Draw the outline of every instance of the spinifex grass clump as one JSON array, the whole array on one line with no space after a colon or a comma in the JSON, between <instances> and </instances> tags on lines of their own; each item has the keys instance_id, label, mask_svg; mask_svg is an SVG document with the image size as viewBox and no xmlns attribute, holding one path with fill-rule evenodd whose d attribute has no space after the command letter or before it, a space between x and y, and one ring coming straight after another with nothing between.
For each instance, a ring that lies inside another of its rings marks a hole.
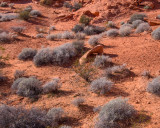
<instances>
[{"instance_id":1,"label":"spinifex grass clump","mask_svg":"<svg viewBox=\"0 0 160 128\"><path fill-rule=\"evenodd\" d=\"M107 128L120 128L122 124L123 124L127 123L131 121L131 119L135 117L137 111L136 111L132 105L128 104L126 99L119 98L115 98L117 99L114 99L110 101L102 107L101 111L99 113L99 119L97 123L95 124L95 128L105 128L107 125Z\"/></svg>"}]
</instances>

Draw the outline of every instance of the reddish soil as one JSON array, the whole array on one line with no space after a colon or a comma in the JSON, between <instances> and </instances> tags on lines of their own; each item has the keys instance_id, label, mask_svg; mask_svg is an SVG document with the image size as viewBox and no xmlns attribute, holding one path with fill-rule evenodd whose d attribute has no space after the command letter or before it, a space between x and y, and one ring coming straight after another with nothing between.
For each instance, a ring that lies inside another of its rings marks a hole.
<instances>
[{"instance_id":1,"label":"reddish soil","mask_svg":"<svg viewBox=\"0 0 160 128\"><path fill-rule=\"evenodd\" d=\"M6 49L4 55L9 55L9 60L6 61L2 69L4 75L9 78L8 82L0 86L0 102L10 105L15 106L21 105L27 108L36 107L47 110L53 107L62 107L65 111L69 119L66 124L75 128L93 128L93 126L98 113L93 113L93 108L102 105L115 98L121 96L129 99L129 103L133 105L138 112L145 114L145 118L149 117L151 119L142 121L141 123L135 122L135 128L160 128L160 97L150 94L146 91L146 87L149 80L141 77L141 73L145 70L149 70L153 76L158 76L160 72L160 42L152 39L150 33L143 33L141 34L133 34L129 37L104 38L101 42L104 46L104 53L112 57L114 63L119 64L127 64L127 68L132 68L132 70L136 75L136 77L120 82L116 82L113 90L105 96L99 96L88 91L89 87L84 80L75 73L71 66L64 67L54 66L35 67L32 61L26 61L26 62L18 60L17 56L23 48L30 47L35 49L39 49L42 47L55 47L70 41L72 40L65 40L49 41L45 39L37 39L19 36L20 40L12 42L11 44L0 44L0 45ZM58 33L66 30L70 30L74 25L78 23L78 19L84 10L91 10L91 12L99 11L101 15L92 22L99 26L105 26L105 22L108 20L113 20L118 26L121 21L127 21L132 13L139 12L143 12L147 14L150 19L155 18L160 12L157 4L155 9L146 11L142 8L132 10L127 6L129 2L126 3L124 0L112 0L110 4L107 0L97 0L97 2L92 2L87 4L81 9L76 12L71 12L63 7L52 7L50 8L29 2L24 4L16 3L14 8L23 8L31 4L33 8L39 10L46 17L37 19L30 22L19 20L15 20L8 22L0 22L0 28L10 31L10 27L15 26L26 26L25 34L31 36L36 36L36 32L35 27L37 26L42 27L48 30L50 25L54 25L57 30L52 33ZM23 98L11 93L10 88L14 80L13 73L17 70L25 70L27 76L36 76L44 83L55 77L60 77L63 83L60 94L55 95L42 95L38 101L31 103L27 98ZM85 105L83 111L81 111L70 103L76 96L82 96L85 100ZM73 19L68 19L62 22L62 19L58 19L58 16L63 14L65 15L74 14ZM0 13L10 11L12 9L0 7ZM153 26L153 30L160 26ZM113 13L108 13L109 10ZM6 96L1 94L6 93ZM117 4L118 1L121 4ZM87 42L88 36L86 42Z\"/></svg>"}]
</instances>

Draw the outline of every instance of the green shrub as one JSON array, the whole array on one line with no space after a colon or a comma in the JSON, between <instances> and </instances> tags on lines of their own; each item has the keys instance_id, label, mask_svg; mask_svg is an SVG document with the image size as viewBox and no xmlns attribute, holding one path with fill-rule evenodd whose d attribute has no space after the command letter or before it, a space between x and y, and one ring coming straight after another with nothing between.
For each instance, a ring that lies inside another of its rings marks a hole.
<instances>
[{"instance_id":1,"label":"green shrub","mask_svg":"<svg viewBox=\"0 0 160 128\"><path fill-rule=\"evenodd\" d=\"M89 25L91 20L93 19L85 15L82 15L79 22L86 25Z\"/></svg>"},{"instance_id":2,"label":"green shrub","mask_svg":"<svg viewBox=\"0 0 160 128\"><path fill-rule=\"evenodd\" d=\"M19 18L23 20L28 20L30 18L29 11L21 11L19 14Z\"/></svg>"}]
</instances>

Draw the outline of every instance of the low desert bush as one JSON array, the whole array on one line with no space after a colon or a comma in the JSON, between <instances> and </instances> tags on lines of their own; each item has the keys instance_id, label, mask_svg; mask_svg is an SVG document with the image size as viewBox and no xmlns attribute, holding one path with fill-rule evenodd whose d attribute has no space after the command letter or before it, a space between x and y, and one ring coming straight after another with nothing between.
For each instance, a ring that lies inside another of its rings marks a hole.
<instances>
[{"instance_id":1,"label":"low desert bush","mask_svg":"<svg viewBox=\"0 0 160 128\"><path fill-rule=\"evenodd\" d=\"M29 78L24 79L18 84L18 88L16 93L21 96L26 97L27 97L31 98L39 95L42 91L41 86L41 82L37 79L35 77L31 77Z\"/></svg>"},{"instance_id":2,"label":"low desert bush","mask_svg":"<svg viewBox=\"0 0 160 128\"><path fill-rule=\"evenodd\" d=\"M51 54L51 63L54 65L61 65L69 63L71 58L72 58L78 55L79 51L77 51L72 43L66 43L64 44L59 46L53 49L52 53Z\"/></svg>"},{"instance_id":3,"label":"low desert bush","mask_svg":"<svg viewBox=\"0 0 160 128\"><path fill-rule=\"evenodd\" d=\"M116 26L114 22L112 21L108 21L107 23L107 27L111 28L115 28Z\"/></svg>"},{"instance_id":4,"label":"low desert bush","mask_svg":"<svg viewBox=\"0 0 160 128\"><path fill-rule=\"evenodd\" d=\"M77 33L76 34L76 39L79 40L84 40L86 35L87 34L81 33L83 32L79 32Z\"/></svg>"},{"instance_id":5,"label":"low desert bush","mask_svg":"<svg viewBox=\"0 0 160 128\"><path fill-rule=\"evenodd\" d=\"M35 128L45 128L50 126L51 127L56 127L57 123L48 117L45 111L39 109L33 108L29 110L25 109L21 107L17 107L9 106L2 104L4 105L0 105L0 127L3 128Z\"/></svg>"},{"instance_id":6,"label":"low desert bush","mask_svg":"<svg viewBox=\"0 0 160 128\"><path fill-rule=\"evenodd\" d=\"M11 9L14 9L15 7L14 8L15 4L14 3L10 3L9 6Z\"/></svg>"},{"instance_id":7,"label":"low desert bush","mask_svg":"<svg viewBox=\"0 0 160 128\"><path fill-rule=\"evenodd\" d=\"M156 40L160 40L160 27L158 28L151 33L152 38Z\"/></svg>"},{"instance_id":8,"label":"low desert bush","mask_svg":"<svg viewBox=\"0 0 160 128\"><path fill-rule=\"evenodd\" d=\"M30 17L30 12L29 11L25 11L23 10L19 12L19 18L23 20L28 20Z\"/></svg>"},{"instance_id":9,"label":"low desert bush","mask_svg":"<svg viewBox=\"0 0 160 128\"><path fill-rule=\"evenodd\" d=\"M35 55L36 55L37 51L37 50L30 48L24 48L18 56L18 59L21 60L25 61L28 60L32 60Z\"/></svg>"},{"instance_id":10,"label":"low desert bush","mask_svg":"<svg viewBox=\"0 0 160 128\"><path fill-rule=\"evenodd\" d=\"M56 30L55 26L50 26L49 31L51 31Z\"/></svg>"},{"instance_id":11,"label":"low desert bush","mask_svg":"<svg viewBox=\"0 0 160 128\"><path fill-rule=\"evenodd\" d=\"M33 60L34 63L37 67L45 65L50 64L51 60L51 50L48 48L42 48L44 49L40 49L34 57Z\"/></svg>"},{"instance_id":12,"label":"low desert bush","mask_svg":"<svg viewBox=\"0 0 160 128\"><path fill-rule=\"evenodd\" d=\"M32 11L32 7L33 6L29 5L24 9L24 11L31 12Z\"/></svg>"},{"instance_id":13,"label":"low desert bush","mask_svg":"<svg viewBox=\"0 0 160 128\"><path fill-rule=\"evenodd\" d=\"M47 83L43 86L43 91L44 93L48 93L57 92L61 87L62 83L61 83L59 78L54 78L54 79Z\"/></svg>"},{"instance_id":14,"label":"low desert bush","mask_svg":"<svg viewBox=\"0 0 160 128\"><path fill-rule=\"evenodd\" d=\"M160 15L157 15L156 19L160 19Z\"/></svg>"},{"instance_id":15,"label":"low desert bush","mask_svg":"<svg viewBox=\"0 0 160 128\"><path fill-rule=\"evenodd\" d=\"M92 35L96 34L93 27L91 26L87 26L85 27L83 32L87 35Z\"/></svg>"},{"instance_id":16,"label":"low desert bush","mask_svg":"<svg viewBox=\"0 0 160 128\"><path fill-rule=\"evenodd\" d=\"M82 98L77 98L73 100L72 103L74 106L80 107L82 105L84 105L82 104L86 101Z\"/></svg>"},{"instance_id":17,"label":"low desert bush","mask_svg":"<svg viewBox=\"0 0 160 128\"><path fill-rule=\"evenodd\" d=\"M147 90L146 88L147 92L160 96L160 76L159 76L155 78L150 82L148 83L147 88Z\"/></svg>"},{"instance_id":18,"label":"low desert bush","mask_svg":"<svg viewBox=\"0 0 160 128\"><path fill-rule=\"evenodd\" d=\"M68 31L64 31L66 32L61 33L61 38L64 39L74 39L75 37L74 33Z\"/></svg>"},{"instance_id":19,"label":"low desert bush","mask_svg":"<svg viewBox=\"0 0 160 128\"><path fill-rule=\"evenodd\" d=\"M81 32L84 30L84 25L80 25L79 24L75 25L72 29L72 31L76 33Z\"/></svg>"},{"instance_id":20,"label":"low desert bush","mask_svg":"<svg viewBox=\"0 0 160 128\"><path fill-rule=\"evenodd\" d=\"M31 12L30 10L30 15L33 16L39 16L37 17L42 16L41 12L37 10L32 10Z\"/></svg>"},{"instance_id":21,"label":"low desert bush","mask_svg":"<svg viewBox=\"0 0 160 128\"><path fill-rule=\"evenodd\" d=\"M8 3L6 2L1 2L0 5L0 7L8 7Z\"/></svg>"},{"instance_id":22,"label":"low desert bush","mask_svg":"<svg viewBox=\"0 0 160 128\"><path fill-rule=\"evenodd\" d=\"M144 21L140 20L136 20L132 22L133 27L136 28L140 25L138 24L144 23Z\"/></svg>"},{"instance_id":23,"label":"low desert bush","mask_svg":"<svg viewBox=\"0 0 160 128\"><path fill-rule=\"evenodd\" d=\"M82 41L76 40L78 41L73 41L72 44L74 48L78 53L79 51L79 55L82 51L83 53L84 47L84 41Z\"/></svg>"},{"instance_id":24,"label":"low desert bush","mask_svg":"<svg viewBox=\"0 0 160 128\"><path fill-rule=\"evenodd\" d=\"M42 5L51 6L53 3L53 1L51 0L40 0L40 4Z\"/></svg>"},{"instance_id":25,"label":"low desert bush","mask_svg":"<svg viewBox=\"0 0 160 128\"><path fill-rule=\"evenodd\" d=\"M11 90L15 92L17 91L19 83L23 81L24 79L28 79L24 77L20 77L22 78L17 78L13 83L11 87Z\"/></svg>"},{"instance_id":26,"label":"low desert bush","mask_svg":"<svg viewBox=\"0 0 160 128\"><path fill-rule=\"evenodd\" d=\"M116 29L111 29L107 31L106 34L108 37L115 37L119 35L118 30Z\"/></svg>"},{"instance_id":27,"label":"low desert bush","mask_svg":"<svg viewBox=\"0 0 160 128\"><path fill-rule=\"evenodd\" d=\"M58 36L56 35L58 34L51 34L47 36L46 39L52 41L56 40ZM62 37L60 36L59 36L60 38Z\"/></svg>"},{"instance_id":28,"label":"low desert bush","mask_svg":"<svg viewBox=\"0 0 160 128\"><path fill-rule=\"evenodd\" d=\"M20 71L22 70L16 70L14 73L14 78L17 79L23 77L25 72L24 70Z\"/></svg>"},{"instance_id":29,"label":"low desert bush","mask_svg":"<svg viewBox=\"0 0 160 128\"><path fill-rule=\"evenodd\" d=\"M40 33L36 35L36 38L44 38L45 37L43 33Z\"/></svg>"},{"instance_id":30,"label":"low desert bush","mask_svg":"<svg viewBox=\"0 0 160 128\"><path fill-rule=\"evenodd\" d=\"M90 39L88 40L88 44L92 46L93 47L99 44L101 37L102 36L94 36L90 37Z\"/></svg>"},{"instance_id":31,"label":"low desert bush","mask_svg":"<svg viewBox=\"0 0 160 128\"><path fill-rule=\"evenodd\" d=\"M73 128L70 126L64 125L59 128Z\"/></svg>"},{"instance_id":32,"label":"low desert bush","mask_svg":"<svg viewBox=\"0 0 160 128\"><path fill-rule=\"evenodd\" d=\"M135 33L141 33L145 31L150 31L151 29L150 25L147 23L143 23L139 24L139 25L136 30Z\"/></svg>"},{"instance_id":33,"label":"low desert bush","mask_svg":"<svg viewBox=\"0 0 160 128\"><path fill-rule=\"evenodd\" d=\"M121 123L124 124L125 122L129 122L132 118L134 118L137 112L132 105L128 104L126 99L119 98L115 98L117 99L114 99L110 101L102 107L101 111L99 113L99 117L98 126L96 123L96 128L106 128L103 126L108 125L109 128L116 128L121 127Z\"/></svg>"},{"instance_id":34,"label":"low desert bush","mask_svg":"<svg viewBox=\"0 0 160 128\"><path fill-rule=\"evenodd\" d=\"M105 77L113 79L121 79L126 78L132 75L133 73L127 68L125 64L122 64L124 65L110 67L105 70L105 74L104 72Z\"/></svg>"},{"instance_id":35,"label":"low desert bush","mask_svg":"<svg viewBox=\"0 0 160 128\"><path fill-rule=\"evenodd\" d=\"M104 32L106 29L106 27L93 26L92 26L95 34L99 34Z\"/></svg>"},{"instance_id":36,"label":"low desert bush","mask_svg":"<svg viewBox=\"0 0 160 128\"><path fill-rule=\"evenodd\" d=\"M52 50L51 50L48 48L43 49L39 51L38 52L34 58L33 60L35 65L37 66L48 65L46 64L61 65L66 64L70 62L70 58L71 59L81 53L82 52L78 50L83 50L84 48L84 42L82 41L75 41L72 43L66 43L57 47Z\"/></svg>"},{"instance_id":37,"label":"low desert bush","mask_svg":"<svg viewBox=\"0 0 160 128\"><path fill-rule=\"evenodd\" d=\"M0 22L4 22L13 20L18 18L18 15L16 14L5 14L1 16L0 17Z\"/></svg>"},{"instance_id":38,"label":"low desert bush","mask_svg":"<svg viewBox=\"0 0 160 128\"><path fill-rule=\"evenodd\" d=\"M78 2L75 2L73 5L72 9L76 10L76 11L80 9L81 7L82 9L82 4Z\"/></svg>"},{"instance_id":39,"label":"low desert bush","mask_svg":"<svg viewBox=\"0 0 160 128\"><path fill-rule=\"evenodd\" d=\"M121 24L120 29L123 27L127 27L134 28L132 24L126 23L122 25Z\"/></svg>"},{"instance_id":40,"label":"low desert bush","mask_svg":"<svg viewBox=\"0 0 160 128\"><path fill-rule=\"evenodd\" d=\"M109 92L113 85L113 82L112 82L108 80L104 77L100 77L102 78L99 78L91 82L90 91L91 91L98 94L103 95L107 92Z\"/></svg>"},{"instance_id":41,"label":"low desert bush","mask_svg":"<svg viewBox=\"0 0 160 128\"><path fill-rule=\"evenodd\" d=\"M101 55L97 55L93 63L93 65L100 68L104 68L110 66L112 62L112 60L109 56Z\"/></svg>"},{"instance_id":42,"label":"low desert bush","mask_svg":"<svg viewBox=\"0 0 160 128\"><path fill-rule=\"evenodd\" d=\"M58 125L59 120L60 122L63 116L64 112L65 111L61 108L52 108L47 112L47 116L51 119L52 119L52 122L53 120L56 124L56 121Z\"/></svg>"},{"instance_id":43,"label":"low desert bush","mask_svg":"<svg viewBox=\"0 0 160 128\"><path fill-rule=\"evenodd\" d=\"M93 19L85 15L82 15L80 18L79 23L81 23L85 25L89 25L91 20Z\"/></svg>"},{"instance_id":44,"label":"low desert bush","mask_svg":"<svg viewBox=\"0 0 160 128\"><path fill-rule=\"evenodd\" d=\"M125 37L130 35L131 33L132 28L130 27L126 27L128 26L124 27L121 27L119 30L119 32L120 36Z\"/></svg>"},{"instance_id":45,"label":"low desert bush","mask_svg":"<svg viewBox=\"0 0 160 128\"><path fill-rule=\"evenodd\" d=\"M130 17L130 21L132 24L133 21L140 20L144 21L144 18L148 16L147 15L142 13L140 14L136 14L138 13L134 14Z\"/></svg>"},{"instance_id":46,"label":"low desert bush","mask_svg":"<svg viewBox=\"0 0 160 128\"><path fill-rule=\"evenodd\" d=\"M1 34L0 32L0 43L10 43L12 40L12 35L11 34L6 32L2 32Z\"/></svg>"},{"instance_id":47,"label":"low desert bush","mask_svg":"<svg viewBox=\"0 0 160 128\"><path fill-rule=\"evenodd\" d=\"M148 78L148 79L152 77L149 71L145 70L144 70L141 75L143 77Z\"/></svg>"},{"instance_id":48,"label":"low desert bush","mask_svg":"<svg viewBox=\"0 0 160 128\"><path fill-rule=\"evenodd\" d=\"M66 2L64 2L63 6L66 8L72 8L72 5L70 3Z\"/></svg>"},{"instance_id":49,"label":"low desert bush","mask_svg":"<svg viewBox=\"0 0 160 128\"><path fill-rule=\"evenodd\" d=\"M21 26L17 26L15 27L11 27L12 30L17 33L22 33L25 29L26 28Z\"/></svg>"}]
</instances>

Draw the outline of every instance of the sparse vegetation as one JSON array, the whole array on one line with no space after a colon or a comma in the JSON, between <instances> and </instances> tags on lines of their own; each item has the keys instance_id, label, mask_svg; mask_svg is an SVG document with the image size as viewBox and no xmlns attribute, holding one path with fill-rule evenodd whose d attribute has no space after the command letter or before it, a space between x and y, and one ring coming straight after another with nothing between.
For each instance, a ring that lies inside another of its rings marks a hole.
<instances>
[{"instance_id":1,"label":"sparse vegetation","mask_svg":"<svg viewBox=\"0 0 160 128\"><path fill-rule=\"evenodd\" d=\"M97 55L94 61L93 65L100 68L104 68L110 66L112 62L112 60L109 56L101 55Z\"/></svg>"},{"instance_id":2,"label":"sparse vegetation","mask_svg":"<svg viewBox=\"0 0 160 128\"><path fill-rule=\"evenodd\" d=\"M19 34L23 32L25 29L25 27L19 26L14 26L16 27L11 27L11 29L15 32Z\"/></svg>"},{"instance_id":3,"label":"sparse vegetation","mask_svg":"<svg viewBox=\"0 0 160 128\"><path fill-rule=\"evenodd\" d=\"M84 30L84 25L80 25L79 24L75 25L72 29L72 31L76 33L81 32Z\"/></svg>"},{"instance_id":4,"label":"sparse vegetation","mask_svg":"<svg viewBox=\"0 0 160 128\"><path fill-rule=\"evenodd\" d=\"M0 32L0 43L10 43L12 41L12 37L11 34L10 34L6 32L2 32L1 34Z\"/></svg>"},{"instance_id":5,"label":"sparse vegetation","mask_svg":"<svg viewBox=\"0 0 160 128\"><path fill-rule=\"evenodd\" d=\"M43 86L43 91L44 93L48 93L57 92L60 88L62 84L63 83L61 83L59 78L54 78L53 80L47 83Z\"/></svg>"},{"instance_id":6,"label":"sparse vegetation","mask_svg":"<svg viewBox=\"0 0 160 128\"><path fill-rule=\"evenodd\" d=\"M36 35L36 38L44 38L45 37L43 33L40 33Z\"/></svg>"},{"instance_id":7,"label":"sparse vegetation","mask_svg":"<svg viewBox=\"0 0 160 128\"><path fill-rule=\"evenodd\" d=\"M160 40L160 27L158 28L151 33L152 38L156 40Z\"/></svg>"},{"instance_id":8,"label":"sparse vegetation","mask_svg":"<svg viewBox=\"0 0 160 128\"><path fill-rule=\"evenodd\" d=\"M1 2L0 5L0 7L8 7L8 3L6 2Z\"/></svg>"},{"instance_id":9,"label":"sparse vegetation","mask_svg":"<svg viewBox=\"0 0 160 128\"><path fill-rule=\"evenodd\" d=\"M91 45L93 47L99 44L99 42L101 38L101 36L94 36L90 37L90 39L88 41L89 45Z\"/></svg>"},{"instance_id":10,"label":"sparse vegetation","mask_svg":"<svg viewBox=\"0 0 160 128\"><path fill-rule=\"evenodd\" d=\"M136 28L140 25L138 24L144 23L144 21L140 20L136 20L132 22L133 27Z\"/></svg>"},{"instance_id":11,"label":"sparse vegetation","mask_svg":"<svg viewBox=\"0 0 160 128\"><path fill-rule=\"evenodd\" d=\"M118 80L119 79L127 78L128 77L132 75L132 72L127 68L125 64L122 64L124 65L110 67L106 69L104 74L105 76L105 77Z\"/></svg>"},{"instance_id":12,"label":"sparse vegetation","mask_svg":"<svg viewBox=\"0 0 160 128\"><path fill-rule=\"evenodd\" d=\"M23 81L23 80L27 78L23 77L20 77L22 78L17 78L13 83L11 87L11 90L15 92L16 91L17 91L19 83Z\"/></svg>"},{"instance_id":13,"label":"sparse vegetation","mask_svg":"<svg viewBox=\"0 0 160 128\"><path fill-rule=\"evenodd\" d=\"M55 26L50 26L49 31L51 31L56 30Z\"/></svg>"},{"instance_id":14,"label":"sparse vegetation","mask_svg":"<svg viewBox=\"0 0 160 128\"><path fill-rule=\"evenodd\" d=\"M38 16L36 17L42 16L41 12L37 10L32 10L31 12L30 10L30 15L33 16Z\"/></svg>"},{"instance_id":15,"label":"sparse vegetation","mask_svg":"<svg viewBox=\"0 0 160 128\"><path fill-rule=\"evenodd\" d=\"M61 108L52 108L47 112L47 116L51 119L52 119L52 121L58 124L58 122L62 119L64 112L65 111Z\"/></svg>"},{"instance_id":16,"label":"sparse vegetation","mask_svg":"<svg viewBox=\"0 0 160 128\"><path fill-rule=\"evenodd\" d=\"M18 55L18 59L21 60L25 61L28 60L32 60L35 55L36 55L37 52L38 51L31 48L24 48L20 54Z\"/></svg>"},{"instance_id":17,"label":"sparse vegetation","mask_svg":"<svg viewBox=\"0 0 160 128\"><path fill-rule=\"evenodd\" d=\"M19 18L23 20L28 20L30 17L29 13L31 12L27 11L23 11L25 10L19 12Z\"/></svg>"},{"instance_id":18,"label":"sparse vegetation","mask_svg":"<svg viewBox=\"0 0 160 128\"><path fill-rule=\"evenodd\" d=\"M122 26L119 30L119 32L120 36L125 37L130 35L131 33L132 28L127 26L123 27Z\"/></svg>"},{"instance_id":19,"label":"sparse vegetation","mask_svg":"<svg viewBox=\"0 0 160 128\"><path fill-rule=\"evenodd\" d=\"M66 32L61 33L61 38L64 39L74 39L75 37L74 33L68 31L64 31Z\"/></svg>"},{"instance_id":20,"label":"sparse vegetation","mask_svg":"<svg viewBox=\"0 0 160 128\"><path fill-rule=\"evenodd\" d=\"M152 77L149 71L145 70L144 70L141 75L143 77L148 78L148 79Z\"/></svg>"},{"instance_id":21,"label":"sparse vegetation","mask_svg":"<svg viewBox=\"0 0 160 128\"><path fill-rule=\"evenodd\" d=\"M66 2L64 2L63 6L67 8L72 8L72 5L70 3Z\"/></svg>"},{"instance_id":22,"label":"sparse vegetation","mask_svg":"<svg viewBox=\"0 0 160 128\"><path fill-rule=\"evenodd\" d=\"M90 91L91 91L98 94L103 95L107 92L109 92L113 85L113 82L112 82L108 80L104 77L100 77L102 78L99 78L91 82L91 84Z\"/></svg>"},{"instance_id":23,"label":"sparse vegetation","mask_svg":"<svg viewBox=\"0 0 160 128\"><path fill-rule=\"evenodd\" d=\"M153 80L148 83L147 88L147 90L146 88L147 92L160 96L160 76L157 77L153 79Z\"/></svg>"},{"instance_id":24,"label":"sparse vegetation","mask_svg":"<svg viewBox=\"0 0 160 128\"><path fill-rule=\"evenodd\" d=\"M107 31L106 34L108 37L115 37L119 35L118 30L116 29L111 29Z\"/></svg>"},{"instance_id":25,"label":"sparse vegetation","mask_svg":"<svg viewBox=\"0 0 160 128\"><path fill-rule=\"evenodd\" d=\"M51 50L48 48L44 48L40 50L39 50L35 56L34 55L33 61L34 63L37 67L45 65L50 64L51 60Z\"/></svg>"},{"instance_id":26,"label":"sparse vegetation","mask_svg":"<svg viewBox=\"0 0 160 128\"><path fill-rule=\"evenodd\" d=\"M142 13L140 14L134 14L130 17L130 21L132 24L133 21L140 20L144 21L144 18L148 16L147 15Z\"/></svg>"},{"instance_id":27,"label":"sparse vegetation","mask_svg":"<svg viewBox=\"0 0 160 128\"><path fill-rule=\"evenodd\" d=\"M72 127L65 125L63 126L59 127L61 128L72 128Z\"/></svg>"},{"instance_id":28,"label":"sparse vegetation","mask_svg":"<svg viewBox=\"0 0 160 128\"><path fill-rule=\"evenodd\" d=\"M29 5L24 9L24 11L31 12L32 11L32 7L33 6Z\"/></svg>"},{"instance_id":29,"label":"sparse vegetation","mask_svg":"<svg viewBox=\"0 0 160 128\"><path fill-rule=\"evenodd\" d=\"M112 127L116 128L121 126L121 122L123 125L125 122L129 122L131 119L132 118L136 115L137 111L134 108L134 107L129 104L128 104L126 99L119 98L115 98L117 99L114 99L110 101L106 104L103 107L99 113L99 120L96 125L96 128L104 128L104 126L108 126L110 128L114 128Z\"/></svg>"},{"instance_id":30,"label":"sparse vegetation","mask_svg":"<svg viewBox=\"0 0 160 128\"><path fill-rule=\"evenodd\" d=\"M18 85L17 92L16 93L21 96L26 97L32 98L38 96L41 92L42 91L41 86L41 82L39 80L34 77L30 77L30 78L23 79L21 82L20 81Z\"/></svg>"},{"instance_id":31,"label":"sparse vegetation","mask_svg":"<svg viewBox=\"0 0 160 128\"><path fill-rule=\"evenodd\" d=\"M151 29L150 25L147 23L141 23L137 28L135 32L136 33L141 33L145 31L150 31Z\"/></svg>"},{"instance_id":32,"label":"sparse vegetation","mask_svg":"<svg viewBox=\"0 0 160 128\"><path fill-rule=\"evenodd\" d=\"M77 98L73 100L72 103L74 105L78 107L80 107L82 105L84 105L82 104L86 101L82 98Z\"/></svg>"},{"instance_id":33,"label":"sparse vegetation","mask_svg":"<svg viewBox=\"0 0 160 128\"><path fill-rule=\"evenodd\" d=\"M107 27L111 28L115 28L116 26L114 22L112 21L108 21L107 23Z\"/></svg>"},{"instance_id":34,"label":"sparse vegetation","mask_svg":"<svg viewBox=\"0 0 160 128\"><path fill-rule=\"evenodd\" d=\"M82 15L80 18L79 24L80 23L81 23L85 25L89 25L91 20L93 19L85 15Z\"/></svg>"},{"instance_id":35,"label":"sparse vegetation","mask_svg":"<svg viewBox=\"0 0 160 128\"><path fill-rule=\"evenodd\" d=\"M83 32L87 35L94 35L95 34L94 29L92 26L87 26L85 27Z\"/></svg>"},{"instance_id":36,"label":"sparse vegetation","mask_svg":"<svg viewBox=\"0 0 160 128\"><path fill-rule=\"evenodd\" d=\"M84 40L86 35L84 33L80 32L76 33L76 39L79 40Z\"/></svg>"},{"instance_id":37,"label":"sparse vegetation","mask_svg":"<svg viewBox=\"0 0 160 128\"><path fill-rule=\"evenodd\" d=\"M35 128L39 127L40 128L44 128L48 126L51 126L52 122L53 121L46 116L46 112L35 108L30 109L32 110L27 110L20 107L13 107L5 105L0 105L0 117L1 121L0 123L0 127L5 128L12 128L14 126L16 128L20 127L22 128L26 128L26 126L30 128ZM55 123L54 121L53 124Z\"/></svg>"},{"instance_id":38,"label":"sparse vegetation","mask_svg":"<svg viewBox=\"0 0 160 128\"><path fill-rule=\"evenodd\" d=\"M0 16L0 22L4 22L13 20L19 17L18 16L17 14L2 14L4 15Z\"/></svg>"},{"instance_id":39,"label":"sparse vegetation","mask_svg":"<svg viewBox=\"0 0 160 128\"><path fill-rule=\"evenodd\" d=\"M9 6L12 10L13 9L16 8L14 6L15 4L14 3L10 3Z\"/></svg>"},{"instance_id":40,"label":"sparse vegetation","mask_svg":"<svg viewBox=\"0 0 160 128\"><path fill-rule=\"evenodd\" d=\"M14 73L14 78L17 79L23 77L25 72L24 70L20 71L22 70L16 70Z\"/></svg>"},{"instance_id":41,"label":"sparse vegetation","mask_svg":"<svg viewBox=\"0 0 160 128\"><path fill-rule=\"evenodd\" d=\"M82 4L78 2L75 2L73 5L73 9L77 11L78 10L81 8L82 8Z\"/></svg>"},{"instance_id":42,"label":"sparse vegetation","mask_svg":"<svg viewBox=\"0 0 160 128\"><path fill-rule=\"evenodd\" d=\"M40 4L42 5L51 6L53 3L53 1L51 0L40 0Z\"/></svg>"}]
</instances>

